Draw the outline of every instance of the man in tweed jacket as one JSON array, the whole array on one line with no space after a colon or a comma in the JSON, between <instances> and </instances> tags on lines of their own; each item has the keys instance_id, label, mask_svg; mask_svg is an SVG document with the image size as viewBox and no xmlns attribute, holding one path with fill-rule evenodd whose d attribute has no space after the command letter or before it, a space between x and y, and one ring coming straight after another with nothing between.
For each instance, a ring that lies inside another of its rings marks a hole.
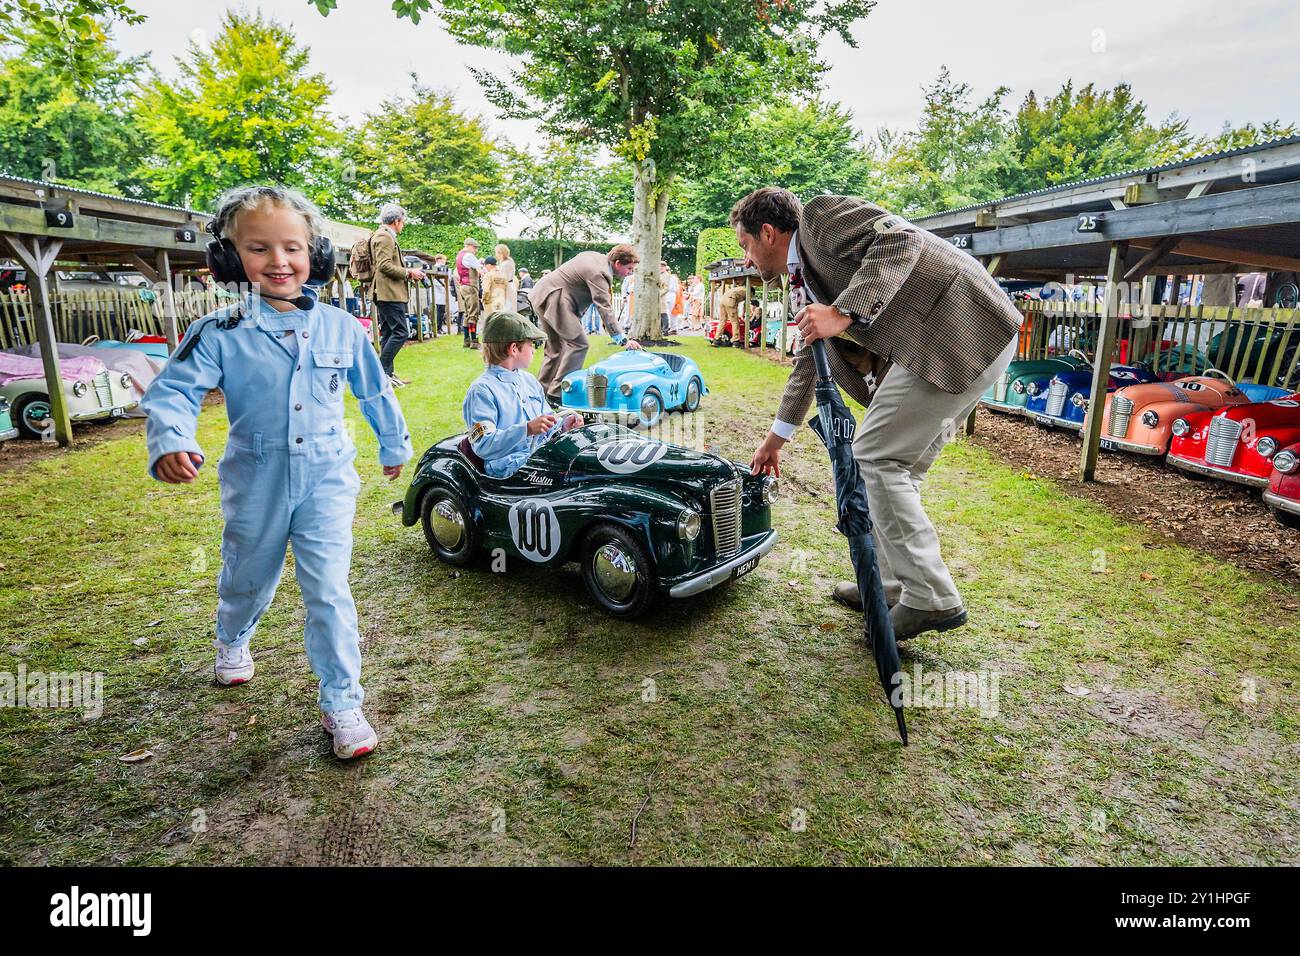
<instances>
[{"instance_id":1,"label":"man in tweed jacket","mask_svg":"<svg viewBox=\"0 0 1300 956\"><path fill-rule=\"evenodd\" d=\"M946 630L965 624L967 612L940 552L938 537L921 504L920 484L936 456L1013 356L1020 317L1005 294L976 260L943 240L864 200L821 194L804 206L788 191L769 187L753 192L735 205L730 219L748 261L766 280L790 274L799 331L805 342L827 339L830 368L839 388L868 409L853 446L869 497L883 581L897 637L907 638L929 630ZM752 470L779 474L780 450L810 412L816 375L810 351L800 349L772 429L753 454ZM855 583L837 584L834 597L850 606L861 607Z\"/></svg>"}]
</instances>

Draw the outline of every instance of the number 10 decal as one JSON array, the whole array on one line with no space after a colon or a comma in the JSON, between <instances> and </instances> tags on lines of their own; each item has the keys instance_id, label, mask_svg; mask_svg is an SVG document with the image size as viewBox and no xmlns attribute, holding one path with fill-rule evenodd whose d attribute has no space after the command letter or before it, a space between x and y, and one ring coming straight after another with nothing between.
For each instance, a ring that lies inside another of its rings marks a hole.
<instances>
[{"instance_id":1,"label":"number 10 decal","mask_svg":"<svg viewBox=\"0 0 1300 956\"><path fill-rule=\"evenodd\" d=\"M529 560L539 563L547 562L558 553L561 540L559 521L550 503L544 500L523 500L512 505L509 514L509 526L512 540L519 552Z\"/></svg>"}]
</instances>

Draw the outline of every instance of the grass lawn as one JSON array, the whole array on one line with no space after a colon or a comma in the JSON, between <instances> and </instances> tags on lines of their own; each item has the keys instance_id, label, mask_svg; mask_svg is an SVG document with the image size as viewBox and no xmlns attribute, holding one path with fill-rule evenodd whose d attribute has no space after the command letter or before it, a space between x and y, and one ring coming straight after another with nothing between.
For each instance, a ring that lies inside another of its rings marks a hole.
<instances>
[{"instance_id":1,"label":"grass lawn","mask_svg":"<svg viewBox=\"0 0 1300 956\"><path fill-rule=\"evenodd\" d=\"M910 710L911 747L901 748L861 637L861 619L826 599L831 584L848 573L847 550L832 528L826 452L806 429L788 449L784 494L773 515L782 540L755 572L731 587L665 606L639 623L615 623L589 603L577 571L451 569L434 563L418 528L404 529L387 506L405 490L381 479L374 440L351 405L362 475L352 579L362 625L368 715L381 735L380 750L355 765L335 762L315 714L315 683L302 650L300 595L290 569L253 642L259 672L251 684L222 690L210 678L220 517L215 467L189 488L147 479L143 433L112 439L0 474L0 671L103 671L106 705L98 720L56 709L0 709L0 863L276 863L1123 864L1300 863L1298 590L1258 578L1160 538L959 442L945 450L926 487L927 501L972 614L968 627L904 644L904 663L938 671L994 670L1000 679L997 716L966 708ZM682 349L700 362L711 390L698 414L704 441L744 461L770 422L786 373L775 363L692 339ZM453 338L404 349L397 372L415 383L399 392L418 450L459 429L461 398L482 362ZM199 436L213 465L225 439L224 409L204 410ZM117 757L143 747L155 756L130 765Z\"/></svg>"}]
</instances>

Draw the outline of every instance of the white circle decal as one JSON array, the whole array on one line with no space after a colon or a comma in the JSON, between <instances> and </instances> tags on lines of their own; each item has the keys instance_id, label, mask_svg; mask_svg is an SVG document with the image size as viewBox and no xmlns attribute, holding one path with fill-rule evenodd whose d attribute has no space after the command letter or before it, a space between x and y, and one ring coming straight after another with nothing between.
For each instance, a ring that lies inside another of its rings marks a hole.
<instances>
[{"instance_id":1,"label":"white circle decal","mask_svg":"<svg viewBox=\"0 0 1300 956\"><path fill-rule=\"evenodd\" d=\"M512 504L508 518L512 541L523 556L534 562L543 563L552 559L560 551L561 535L558 518L549 501L538 499L526 499Z\"/></svg>"},{"instance_id":2,"label":"white circle decal","mask_svg":"<svg viewBox=\"0 0 1300 956\"><path fill-rule=\"evenodd\" d=\"M664 443L656 441L632 440L623 439L603 444L597 448L596 455L597 461L607 470L616 474L631 474L641 470L664 457L669 447Z\"/></svg>"}]
</instances>

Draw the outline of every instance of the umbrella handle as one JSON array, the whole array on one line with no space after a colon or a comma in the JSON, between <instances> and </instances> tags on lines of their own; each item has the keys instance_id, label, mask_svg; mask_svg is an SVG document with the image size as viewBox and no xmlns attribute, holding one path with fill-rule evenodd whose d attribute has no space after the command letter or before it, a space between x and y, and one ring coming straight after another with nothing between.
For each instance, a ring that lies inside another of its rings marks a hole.
<instances>
[{"instance_id":1,"label":"umbrella handle","mask_svg":"<svg viewBox=\"0 0 1300 956\"><path fill-rule=\"evenodd\" d=\"M826 350L826 344L824 339L819 339L810 343L810 347L817 374L819 381L833 381Z\"/></svg>"}]
</instances>

